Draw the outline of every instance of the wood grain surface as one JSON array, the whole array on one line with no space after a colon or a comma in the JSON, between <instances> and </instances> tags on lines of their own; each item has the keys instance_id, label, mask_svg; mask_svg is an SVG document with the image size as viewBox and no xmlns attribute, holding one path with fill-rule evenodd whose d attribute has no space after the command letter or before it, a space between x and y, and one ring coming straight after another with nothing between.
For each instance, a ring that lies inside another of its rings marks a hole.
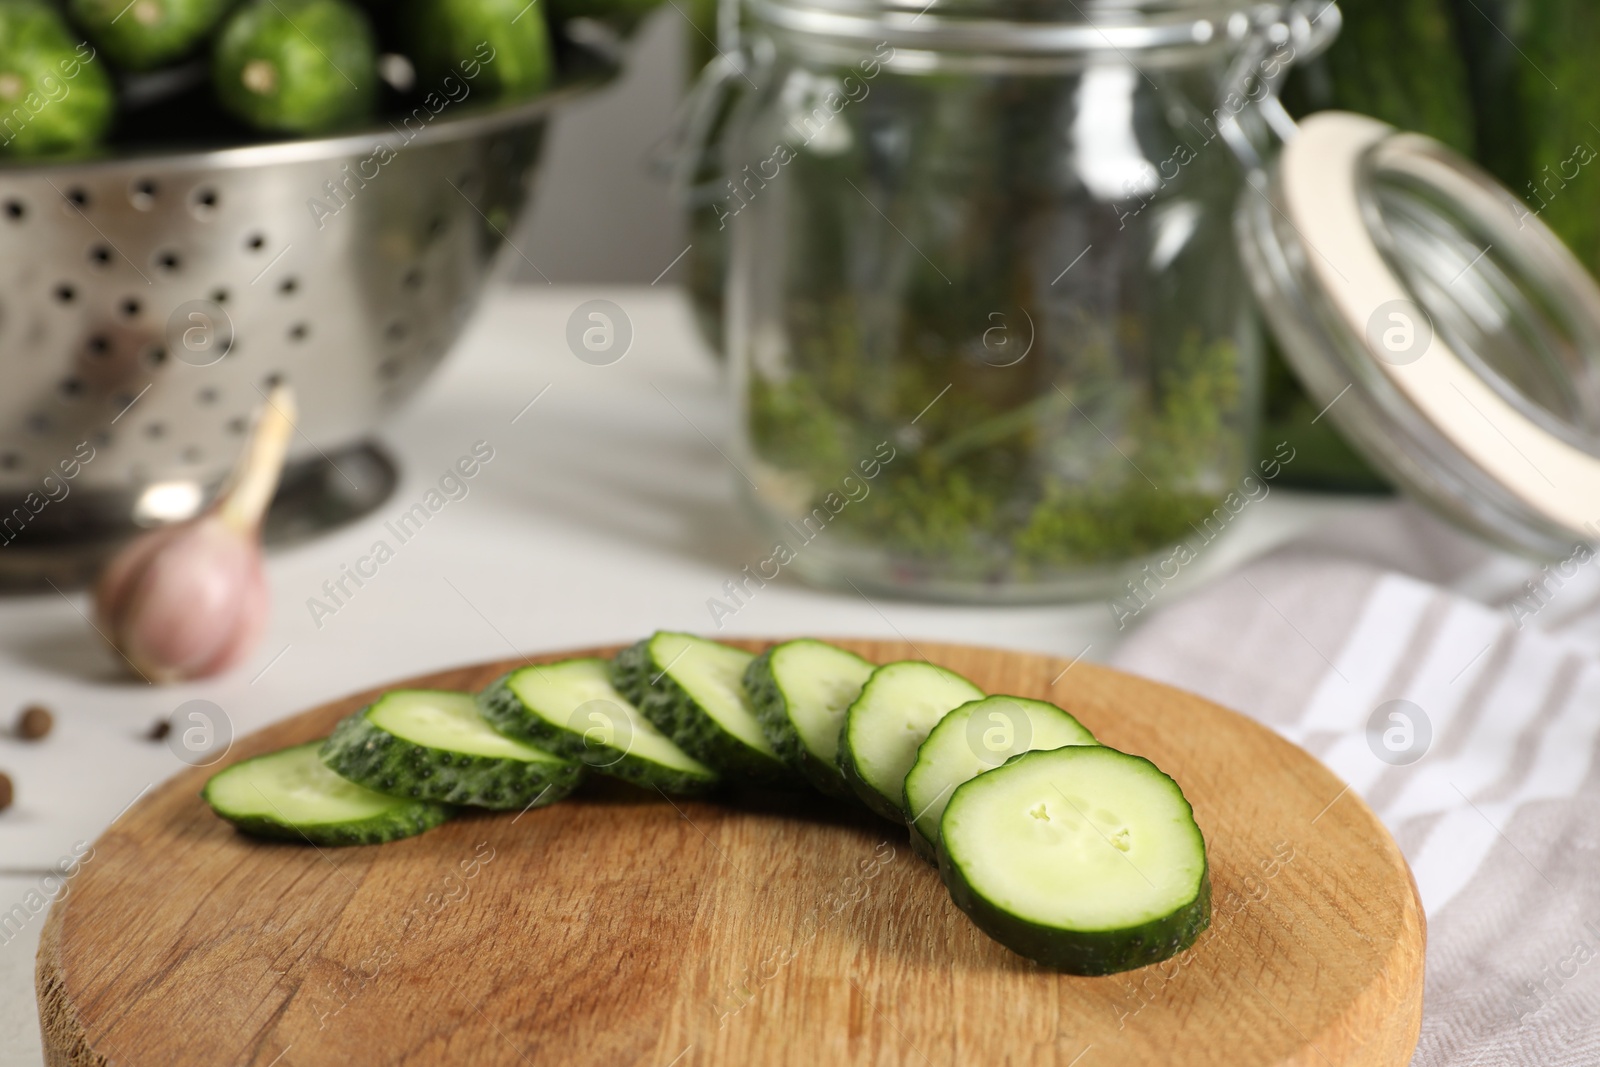
<instances>
[{"instance_id":1,"label":"wood grain surface","mask_svg":"<svg viewBox=\"0 0 1600 1067\"><path fill-rule=\"evenodd\" d=\"M924 657L965 674L988 691L1051 699L1075 714L1107 744L1151 758L1182 784L1206 837L1215 893L1214 923L1192 950L1163 965L1095 980L1048 973L984 937L950 902L934 870L911 854L904 829L803 794L687 802L593 778L569 801L523 814L469 814L417 838L378 847L327 849L249 840L215 817L196 795L212 768L184 773L150 793L108 829L48 920L37 963L46 1062L59 1065L475 1065L883 1065L1054 1064L1079 1067L1404 1067L1418 1039L1423 985L1424 920L1410 873L1394 842L1367 807L1309 755L1249 720L1178 690L1085 664L966 646L841 640L874 661ZM227 762L323 735L372 693L329 703L239 741ZM519 663L511 661L442 672L402 684L475 689Z\"/></svg>"}]
</instances>

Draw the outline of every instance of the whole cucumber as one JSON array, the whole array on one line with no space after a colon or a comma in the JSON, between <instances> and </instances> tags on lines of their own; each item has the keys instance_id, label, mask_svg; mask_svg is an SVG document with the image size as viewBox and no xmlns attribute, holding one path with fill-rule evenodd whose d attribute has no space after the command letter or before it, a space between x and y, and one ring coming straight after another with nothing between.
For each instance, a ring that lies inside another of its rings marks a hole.
<instances>
[{"instance_id":1,"label":"whole cucumber","mask_svg":"<svg viewBox=\"0 0 1600 1067\"><path fill-rule=\"evenodd\" d=\"M553 51L541 4L532 0L406 0L401 16L401 30L407 52L415 66L419 92L450 91L445 78L469 79L472 93L483 93L488 100L503 101L530 96L550 85L554 71Z\"/></svg>"},{"instance_id":2,"label":"whole cucumber","mask_svg":"<svg viewBox=\"0 0 1600 1067\"><path fill-rule=\"evenodd\" d=\"M181 59L198 48L227 12L233 0L124 0L70 0L69 9L72 17L113 62L131 71L148 71Z\"/></svg>"},{"instance_id":3,"label":"whole cucumber","mask_svg":"<svg viewBox=\"0 0 1600 1067\"><path fill-rule=\"evenodd\" d=\"M213 77L219 101L228 112L257 129L311 135L347 126L371 116L379 87L375 41L371 27L362 11L344 0L249 0L226 20L213 55Z\"/></svg>"},{"instance_id":4,"label":"whole cucumber","mask_svg":"<svg viewBox=\"0 0 1600 1067\"><path fill-rule=\"evenodd\" d=\"M110 76L93 48L76 37L52 6L32 0L0 0L0 152L16 156L35 156L78 149L95 144L107 130L116 108Z\"/></svg>"}]
</instances>

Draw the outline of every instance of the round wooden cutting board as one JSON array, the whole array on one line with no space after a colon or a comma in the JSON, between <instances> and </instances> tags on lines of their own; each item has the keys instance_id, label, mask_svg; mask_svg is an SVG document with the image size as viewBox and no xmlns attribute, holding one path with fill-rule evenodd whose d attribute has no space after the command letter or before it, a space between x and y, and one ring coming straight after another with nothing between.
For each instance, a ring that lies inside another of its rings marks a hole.
<instances>
[{"instance_id":1,"label":"round wooden cutting board","mask_svg":"<svg viewBox=\"0 0 1600 1067\"><path fill-rule=\"evenodd\" d=\"M46 1062L56 1065L313 1067L317 1065L640 1065L644 1067L1024 1064L1087 1067L1404 1067L1419 1037L1425 924L1411 875L1393 840L1366 806L1313 758L1257 724L1187 693L1085 664L967 646L840 640L876 662L925 656L992 691L1055 700L1109 745L1150 758L1182 784L1207 840L1214 890L1214 922L1192 950L1164 964L1101 979L1048 973L987 939L949 901L935 870L911 854L904 829L806 794L688 802L594 778L566 802L520 814L469 814L425 835L385 846L337 849L259 842L236 833L196 796L211 770L187 771L146 796L104 834L48 921L37 962ZM304 713L239 742L230 761L321 736L373 694L359 694ZM478 689L521 660L448 671L399 684Z\"/></svg>"}]
</instances>

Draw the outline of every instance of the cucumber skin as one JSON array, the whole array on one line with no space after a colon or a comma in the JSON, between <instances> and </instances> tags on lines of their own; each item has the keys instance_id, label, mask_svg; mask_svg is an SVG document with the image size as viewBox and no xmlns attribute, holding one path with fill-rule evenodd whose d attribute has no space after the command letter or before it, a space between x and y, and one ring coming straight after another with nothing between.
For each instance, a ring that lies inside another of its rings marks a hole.
<instances>
[{"instance_id":1,"label":"cucumber skin","mask_svg":"<svg viewBox=\"0 0 1600 1067\"><path fill-rule=\"evenodd\" d=\"M1190 904L1166 916L1141 925L1103 932L1065 931L1024 920L992 904L975 891L950 857L942 839L937 847L939 872L955 904L988 936L1019 955L1056 970L1077 976L1096 977L1127 971L1161 962L1190 948L1211 923L1211 890L1208 855L1195 899ZM1038 750L1017 754L1001 766L1007 766L1054 750ZM969 784L982 779L982 774L957 788L951 799Z\"/></svg>"},{"instance_id":2,"label":"cucumber skin","mask_svg":"<svg viewBox=\"0 0 1600 1067\"><path fill-rule=\"evenodd\" d=\"M499 679L480 693L477 698L480 712L494 729L514 739L525 741L561 757L586 765L595 772L667 793L689 796L705 795L718 787L718 779L678 770L627 753L614 763L600 766L593 762L593 754L580 736L550 723L525 708L521 700L508 685L512 672Z\"/></svg>"},{"instance_id":3,"label":"cucumber skin","mask_svg":"<svg viewBox=\"0 0 1600 1067\"><path fill-rule=\"evenodd\" d=\"M760 785L785 785L795 780L789 767L754 750L713 721L675 680L657 664L649 648L653 638L647 638L619 652L610 664L613 686L641 711L646 718L688 754L729 777Z\"/></svg>"},{"instance_id":4,"label":"cucumber skin","mask_svg":"<svg viewBox=\"0 0 1600 1067\"><path fill-rule=\"evenodd\" d=\"M1019 955L1056 970L1073 975L1096 977L1136 969L1169 959L1191 947L1211 923L1211 891L1209 868L1202 876L1200 891L1192 904L1166 917L1135 927L1099 933L1065 932L1020 919L993 905L973 891L941 845L939 849L939 871L954 903L988 936Z\"/></svg>"},{"instance_id":5,"label":"cucumber skin","mask_svg":"<svg viewBox=\"0 0 1600 1067\"><path fill-rule=\"evenodd\" d=\"M937 869L940 865L937 846L928 841L928 840L908 817L905 821L909 831L910 843L913 853Z\"/></svg>"},{"instance_id":6,"label":"cucumber skin","mask_svg":"<svg viewBox=\"0 0 1600 1067\"><path fill-rule=\"evenodd\" d=\"M444 751L416 744L381 729L366 718L368 707L341 720L319 753L322 762L337 774L357 784L388 795L501 810L550 805L570 794L583 779L583 767L577 763L533 762Z\"/></svg>"},{"instance_id":7,"label":"cucumber skin","mask_svg":"<svg viewBox=\"0 0 1600 1067\"><path fill-rule=\"evenodd\" d=\"M804 744L786 711L787 702L769 665L773 648L763 653L750 663L746 670L743 681L765 735L783 760L820 792L834 798L852 801L857 799L837 766L816 756Z\"/></svg>"}]
</instances>

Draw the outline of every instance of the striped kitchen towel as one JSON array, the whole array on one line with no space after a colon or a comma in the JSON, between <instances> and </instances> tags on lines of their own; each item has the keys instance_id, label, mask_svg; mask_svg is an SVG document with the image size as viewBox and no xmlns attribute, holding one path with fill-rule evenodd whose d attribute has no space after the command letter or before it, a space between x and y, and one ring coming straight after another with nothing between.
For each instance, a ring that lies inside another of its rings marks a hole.
<instances>
[{"instance_id":1,"label":"striped kitchen towel","mask_svg":"<svg viewBox=\"0 0 1600 1067\"><path fill-rule=\"evenodd\" d=\"M1402 502L1274 553L1168 607L1153 604L1149 619L1115 654L1115 666L1196 692L1251 715L1312 752L1364 797L1392 831L1413 868L1429 923L1424 1026L1414 1067L1595 1067L1600 1061L1600 564L1590 547L1575 545L1570 558L1540 567L1488 550Z\"/></svg>"}]
</instances>

